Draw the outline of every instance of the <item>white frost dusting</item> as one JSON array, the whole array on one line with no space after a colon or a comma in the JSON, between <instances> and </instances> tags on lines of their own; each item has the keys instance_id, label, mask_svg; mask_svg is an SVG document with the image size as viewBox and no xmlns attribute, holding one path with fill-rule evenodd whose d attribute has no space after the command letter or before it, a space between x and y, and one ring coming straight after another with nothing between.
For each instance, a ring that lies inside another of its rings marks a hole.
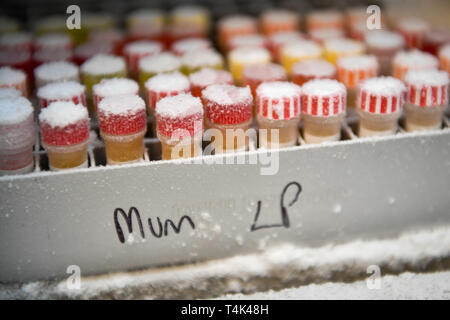
<instances>
[{"instance_id":1,"label":"white frost dusting","mask_svg":"<svg viewBox=\"0 0 450 320\"><path fill-rule=\"evenodd\" d=\"M449 84L449 77L447 71L441 71L433 69L427 69L423 70L411 70L406 74L404 79L405 83L413 85L418 87L427 86L444 86Z\"/></svg>"},{"instance_id":2,"label":"white frost dusting","mask_svg":"<svg viewBox=\"0 0 450 320\"><path fill-rule=\"evenodd\" d=\"M346 90L345 86L341 83L335 80L327 79L315 79L305 83L302 87L303 94L307 95L316 96L330 96L336 94L345 94Z\"/></svg>"},{"instance_id":3,"label":"white frost dusting","mask_svg":"<svg viewBox=\"0 0 450 320\"><path fill-rule=\"evenodd\" d=\"M223 59L221 54L216 51L212 49L199 49L195 50L192 50L185 53L181 58L181 64L188 67L192 69L203 67L219 67L223 65Z\"/></svg>"},{"instance_id":4,"label":"white frost dusting","mask_svg":"<svg viewBox=\"0 0 450 320\"><path fill-rule=\"evenodd\" d=\"M302 287L285 289L280 291L275 291L271 290L247 295L243 294L230 294L219 297L216 299L239 300L275 300L279 299L286 300L321 299L366 300L381 300L426 299L442 299L446 300L450 299L450 291L447 284L450 283L450 271L445 272L422 274L418 274L407 272L397 276L389 275L380 278L380 289L369 289L365 280L358 281L353 283L338 283L312 284ZM230 292L236 292L241 289L235 284L230 283Z\"/></svg>"},{"instance_id":5,"label":"white frost dusting","mask_svg":"<svg viewBox=\"0 0 450 320\"><path fill-rule=\"evenodd\" d=\"M338 59L337 64L338 68L341 68L347 70L366 70L375 69L378 67L378 63L377 58L373 55L360 55L358 56L349 56Z\"/></svg>"},{"instance_id":6,"label":"white frost dusting","mask_svg":"<svg viewBox=\"0 0 450 320\"><path fill-rule=\"evenodd\" d=\"M94 94L104 97L112 95L127 94L137 94L139 89L138 84L134 80L126 78L111 78L107 79L102 79L101 82L93 86L93 90Z\"/></svg>"},{"instance_id":7,"label":"white frost dusting","mask_svg":"<svg viewBox=\"0 0 450 320\"><path fill-rule=\"evenodd\" d=\"M54 294L66 295L70 297L79 297L88 298L97 296L102 293L137 286L150 286L154 288L162 287L166 288L171 287L175 290L181 290L187 286L201 286L210 278L222 279L231 278L246 282L257 276L269 277L274 274L289 271L294 275L302 272L314 272L321 279L333 280L334 271L350 269L365 270L370 265L387 266L399 272L403 270L405 264L423 266L432 259L447 257L450 255L450 227L442 227L431 230L424 230L406 233L394 239L372 240L359 240L338 245L332 244L317 248L300 247L292 244L287 244L269 248L260 253L236 256L228 258L199 263L182 267L170 267L133 272L123 272L82 278L82 288L78 291L68 290L65 279L52 289ZM25 285L20 288L32 297L42 296L43 292L39 283ZM237 284L233 283L232 288L233 292L237 291Z\"/></svg>"},{"instance_id":8,"label":"white frost dusting","mask_svg":"<svg viewBox=\"0 0 450 320\"><path fill-rule=\"evenodd\" d=\"M256 92L258 96L267 97L273 99L292 98L296 96L300 97L301 91L301 87L293 83L287 82L277 81L272 82L266 82L259 85Z\"/></svg>"},{"instance_id":9,"label":"white frost dusting","mask_svg":"<svg viewBox=\"0 0 450 320\"><path fill-rule=\"evenodd\" d=\"M214 84L233 84L233 78L231 74L227 71L208 68L203 68L197 72L189 74L189 79L191 83L196 86L203 87Z\"/></svg>"},{"instance_id":10,"label":"white frost dusting","mask_svg":"<svg viewBox=\"0 0 450 320\"><path fill-rule=\"evenodd\" d=\"M0 125L10 125L19 123L25 121L33 112L33 108L29 100L23 97L17 97L15 98L10 98L0 99Z\"/></svg>"},{"instance_id":11,"label":"white frost dusting","mask_svg":"<svg viewBox=\"0 0 450 320\"><path fill-rule=\"evenodd\" d=\"M311 57L320 56L322 53L322 49L320 45L313 41L307 40L296 40L283 46L282 50L283 54L290 56L299 57Z\"/></svg>"},{"instance_id":12,"label":"white frost dusting","mask_svg":"<svg viewBox=\"0 0 450 320\"><path fill-rule=\"evenodd\" d=\"M294 75L312 76L321 77L332 77L336 73L336 69L334 65L323 59L313 59L309 60L302 61L294 65L291 72Z\"/></svg>"},{"instance_id":13,"label":"white frost dusting","mask_svg":"<svg viewBox=\"0 0 450 320\"><path fill-rule=\"evenodd\" d=\"M145 103L143 99L136 95L132 94L126 94L122 95L118 95L108 96L101 100L98 106L99 110L100 110L106 113L119 115L122 114L126 114L130 112L134 113L145 109Z\"/></svg>"},{"instance_id":14,"label":"white frost dusting","mask_svg":"<svg viewBox=\"0 0 450 320\"><path fill-rule=\"evenodd\" d=\"M203 115L203 106L201 102L200 98L193 97L191 94L183 94L185 93L170 97L166 97L162 99L156 103L156 113L161 116L165 117L174 118L184 118L198 113Z\"/></svg>"},{"instance_id":15,"label":"white frost dusting","mask_svg":"<svg viewBox=\"0 0 450 320\"><path fill-rule=\"evenodd\" d=\"M245 47L239 47L234 49L229 53L229 57L230 61L237 61L241 63L250 63L255 64L258 62L269 62L271 58L269 51L263 48L257 47L243 46Z\"/></svg>"},{"instance_id":16,"label":"white frost dusting","mask_svg":"<svg viewBox=\"0 0 450 320\"><path fill-rule=\"evenodd\" d=\"M6 87L8 88L0 88L0 99L11 98L16 98L21 96L23 94L18 90L17 89L10 87Z\"/></svg>"},{"instance_id":17,"label":"white frost dusting","mask_svg":"<svg viewBox=\"0 0 450 320\"><path fill-rule=\"evenodd\" d=\"M367 93L384 96L399 96L405 92L406 88L402 81L392 77L377 77L375 78L371 78L367 79L360 84L361 89L367 92Z\"/></svg>"},{"instance_id":18,"label":"white frost dusting","mask_svg":"<svg viewBox=\"0 0 450 320\"><path fill-rule=\"evenodd\" d=\"M212 47L212 45L210 41L206 39L200 38L186 38L188 39L184 39L176 41L172 46L172 50L180 54L183 54L189 51L201 49L204 49Z\"/></svg>"},{"instance_id":19,"label":"white frost dusting","mask_svg":"<svg viewBox=\"0 0 450 320\"><path fill-rule=\"evenodd\" d=\"M1 67L0 70L0 86L5 85L10 85L20 83L24 81L26 77L25 73L23 71L9 67Z\"/></svg>"},{"instance_id":20,"label":"white frost dusting","mask_svg":"<svg viewBox=\"0 0 450 320\"><path fill-rule=\"evenodd\" d=\"M405 45L404 39L401 35L395 32L384 30L370 30L365 35L365 41L367 45L374 48L389 49L397 48L401 48Z\"/></svg>"},{"instance_id":21,"label":"white frost dusting","mask_svg":"<svg viewBox=\"0 0 450 320\"><path fill-rule=\"evenodd\" d=\"M78 67L74 64L69 62L61 61L57 61L55 62L51 62L45 63L41 65L34 70L36 78L43 79L49 81L60 81L68 79L73 79L78 77Z\"/></svg>"},{"instance_id":22,"label":"white frost dusting","mask_svg":"<svg viewBox=\"0 0 450 320\"><path fill-rule=\"evenodd\" d=\"M81 69L83 72L95 75L109 74L114 73L125 71L126 67L124 59L121 57L112 55L104 54L98 54L84 62L81 67Z\"/></svg>"},{"instance_id":23,"label":"white frost dusting","mask_svg":"<svg viewBox=\"0 0 450 320\"><path fill-rule=\"evenodd\" d=\"M243 103L251 103L252 99L252 95L249 87L238 87L231 85L223 85L215 84L208 87L202 91L202 97L218 104L223 105L229 105Z\"/></svg>"},{"instance_id":24,"label":"white frost dusting","mask_svg":"<svg viewBox=\"0 0 450 320\"><path fill-rule=\"evenodd\" d=\"M68 99L77 96L81 95L85 90L85 86L77 82L71 81L66 82L58 82L50 83L38 89L37 94L38 98L49 99Z\"/></svg>"},{"instance_id":25,"label":"white frost dusting","mask_svg":"<svg viewBox=\"0 0 450 320\"><path fill-rule=\"evenodd\" d=\"M144 71L150 73L156 73L169 72L177 70L181 67L181 63L180 58L169 52L162 52L164 53L157 54L150 56L144 58L139 61L139 68Z\"/></svg>"},{"instance_id":26,"label":"white frost dusting","mask_svg":"<svg viewBox=\"0 0 450 320\"><path fill-rule=\"evenodd\" d=\"M393 65L399 65L413 69L438 68L439 62L437 58L430 54L419 50L414 49L410 51L403 51L396 54L393 60Z\"/></svg>"},{"instance_id":27,"label":"white frost dusting","mask_svg":"<svg viewBox=\"0 0 450 320\"><path fill-rule=\"evenodd\" d=\"M68 125L77 123L79 121L84 120L88 120L88 113L86 107L80 104L74 104L73 102L63 101L52 102L47 108L42 109L39 116L41 123L46 123L52 127L64 127Z\"/></svg>"},{"instance_id":28,"label":"white frost dusting","mask_svg":"<svg viewBox=\"0 0 450 320\"><path fill-rule=\"evenodd\" d=\"M166 92L175 91L181 91L190 89L190 84L188 78L179 72L173 72L171 73L165 73L157 75L149 79L145 84L146 89L157 92L168 91Z\"/></svg>"}]
</instances>

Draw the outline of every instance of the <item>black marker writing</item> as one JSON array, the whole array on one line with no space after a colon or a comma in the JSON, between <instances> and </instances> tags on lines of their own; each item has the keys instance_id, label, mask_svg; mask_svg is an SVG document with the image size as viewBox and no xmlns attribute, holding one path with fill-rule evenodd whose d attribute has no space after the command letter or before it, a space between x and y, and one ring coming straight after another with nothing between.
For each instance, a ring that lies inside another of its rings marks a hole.
<instances>
[{"instance_id":1,"label":"black marker writing","mask_svg":"<svg viewBox=\"0 0 450 320\"><path fill-rule=\"evenodd\" d=\"M287 190L291 188L295 188L296 192L294 198L289 202L288 202L287 206L290 207L297 201L302 189L301 185L297 182L294 181L287 184L284 188L281 195L280 200L281 219L281 223L264 225L256 225L260 214L261 208L261 203L260 199L257 204L257 210L254 219L253 223L251 226L250 231L255 231L261 229L277 227L281 227L290 228L290 222L286 206L285 205L285 197Z\"/></svg>"}]
</instances>

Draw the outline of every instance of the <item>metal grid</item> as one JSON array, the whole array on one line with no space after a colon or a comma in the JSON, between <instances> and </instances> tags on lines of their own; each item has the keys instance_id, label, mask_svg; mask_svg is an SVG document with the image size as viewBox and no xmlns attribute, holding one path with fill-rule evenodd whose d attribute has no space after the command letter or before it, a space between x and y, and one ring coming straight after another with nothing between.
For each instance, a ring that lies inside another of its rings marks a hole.
<instances>
[{"instance_id":1,"label":"metal grid","mask_svg":"<svg viewBox=\"0 0 450 320\"><path fill-rule=\"evenodd\" d=\"M91 140L88 147L88 168L93 168L106 165L106 156L104 144L100 137L97 123L94 120L91 125ZM159 139L152 134L152 130L148 128L144 141L145 148L142 162L147 163L157 161L161 161L161 145ZM34 168L33 172L41 172L50 171L47 154L41 143L39 129L36 135L36 140L33 152L34 154ZM359 139L357 134L358 120L357 116L351 114L342 122L341 135L341 141L348 140L355 140ZM444 115L442 124L440 130L450 130L450 119L448 115ZM392 136L393 140L398 135L407 133L403 126L403 118L401 118L399 124L399 130ZM300 121L299 128L300 134L297 146L305 146L306 144L302 135L302 124ZM258 142L251 140L249 146L249 151L257 150ZM255 124L251 126L256 129L257 127ZM151 128L151 123L148 123L148 127Z\"/></svg>"}]
</instances>

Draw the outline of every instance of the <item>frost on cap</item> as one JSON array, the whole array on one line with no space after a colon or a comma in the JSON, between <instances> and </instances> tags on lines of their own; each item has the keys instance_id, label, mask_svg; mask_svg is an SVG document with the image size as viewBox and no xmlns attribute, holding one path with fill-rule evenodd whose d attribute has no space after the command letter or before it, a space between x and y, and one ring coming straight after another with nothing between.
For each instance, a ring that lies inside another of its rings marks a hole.
<instances>
[{"instance_id":1,"label":"frost on cap","mask_svg":"<svg viewBox=\"0 0 450 320\"><path fill-rule=\"evenodd\" d=\"M329 39L324 42L324 46L327 51L330 51L340 53L347 53L362 52L364 51L364 47L363 43L360 42L355 40L343 38L338 38L336 39Z\"/></svg>"},{"instance_id":2,"label":"frost on cap","mask_svg":"<svg viewBox=\"0 0 450 320\"><path fill-rule=\"evenodd\" d=\"M306 83L302 88L303 94L308 95L314 96L323 97L329 96L335 94L341 94L346 92L345 86L341 83L335 80L327 79L315 79Z\"/></svg>"},{"instance_id":3,"label":"frost on cap","mask_svg":"<svg viewBox=\"0 0 450 320\"><path fill-rule=\"evenodd\" d=\"M59 146L75 145L87 141L89 137L89 119L87 109L83 105L65 101L58 101L50 104L48 107L41 110L39 117L42 139L45 144Z\"/></svg>"},{"instance_id":4,"label":"frost on cap","mask_svg":"<svg viewBox=\"0 0 450 320\"><path fill-rule=\"evenodd\" d=\"M286 31L282 32L278 32L273 34L269 36L268 40L269 42L269 46L275 59L279 59L280 49L286 44L299 40L304 40L304 37L301 33L297 31Z\"/></svg>"},{"instance_id":5,"label":"frost on cap","mask_svg":"<svg viewBox=\"0 0 450 320\"><path fill-rule=\"evenodd\" d=\"M285 70L282 66L272 63L267 64L260 64L250 65L245 68L243 72L243 76L245 80L250 80L262 82L269 81L274 81L278 80L280 81L287 80L287 75Z\"/></svg>"},{"instance_id":6,"label":"frost on cap","mask_svg":"<svg viewBox=\"0 0 450 320\"><path fill-rule=\"evenodd\" d=\"M399 79L403 79L404 75L410 70L431 69L437 69L439 65L439 60L431 54L422 51L416 50L409 51L403 51L396 54L393 60L394 76Z\"/></svg>"},{"instance_id":7,"label":"frost on cap","mask_svg":"<svg viewBox=\"0 0 450 320\"><path fill-rule=\"evenodd\" d=\"M57 61L55 62L50 62L42 64L34 70L35 76L40 79L53 82L59 81L63 81L69 79L78 79L78 67L74 64L69 62L63 61Z\"/></svg>"},{"instance_id":8,"label":"frost on cap","mask_svg":"<svg viewBox=\"0 0 450 320\"><path fill-rule=\"evenodd\" d=\"M26 120L31 116L33 112L33 108L29 100L23 97L12 97L10 98L0 99L0 125L4 126L18 124Z\"/></svg>"},{"instance_id":9,"label":"frost on cap","mask_svg":"<svg viewBox=\"0 0 450 320\"><path fill-rule=\"evenodd\" d=\"M140 60L139 65L139 69L145 72L152 73L156 73L169 72L178 70L181 66L181 62L179 58L173 54L168 52L165 52L151 56L149 56L144 58Z\"/></svg>"},{"instance_id":10,"label":"frost on cap","mask_svg":"<svg viewBox=\"0 0 450 320\"><path fill-rule=\"evenodd\" d=\"M71 81L66 82L60 82L50 83L38 89L37 94L38 98L50 100L64 100L79 96L83 94L86 87L77 82Z\"/></svg>"},{"instance_id":11,"label":"frost on cap","mask_svg":"<svg viewBox=\"0 0 450 320\"><path fill-rule=\"evenodd\" d=\"M0 67L0 87L2 87L11 86L22 82L25 81L26 77L25 73L23 71L9 67Z\"/></svg>"},{"instance_id":12,"label":"frost on cap","mask_svg":"<svg viewBox=\"0 0 450 320\"><path fill-rule=\"evenodd\" d=\"M191 85L204 88L210 85L215 84L233 84L233 79L232 75L228 72L224 70L220 70L208 68L204 68L189 75L189 79L191 83Z\"/></svg>"},{"instance_id":13,"label":"frost on cap","mask_svg":"<svg viewBox=\"0 0 450 320\"><path fill-rule=\"evenodd\" d=\"M234 49L229 53L229 57L230 61L236 61L245 64L250 63L263 62L270 61L271 57L269 51L263 48L255 47L251 47L246 46L240 47Z\"/></svg>"},{"instance_id":14,"label":"frost on cap","mask_svg":"<svg viewBox=\"0 0 450 320\"><path fill-rule=\"evenodd\" d=\"M302 113L304 113L313 116L333 116L341 114L345 112L346 101L346 89L344 85L336 80L324 79L315 79L305 83L302 87Z\"/></svg>"},{"instance_id":15,"label":"frost on cap","mask_svg":"<svg viewBox=\"0 0 450 320\"><path fill-rule=\"evenodd\" d=\"M92 57L82 64L81 69L82 72L94 75L101 75L122 72L126 70L125 60L121 57L112 55L104 54L99 54Z\"/></svg>"},{"instance_id":16,"label":"frost on cap","mask_svg":"<svg viewBox=\"0 0 450 320\"><path fill-rule=\"evenodd\" d=\"M340 68L348 70L362 70L375 69L378 67L378 63L376 57L372 55L361 55L357 56L353 56L343 57L339 59L337 63L337 67Z\"/></svg>"},{"instance_id":17,"label":"frost on cap","mask_svg":"<svg viewBox=\"0 0 450 320\"><path fill-rule=\"evenodd\" d=\"M188 39L184 39L176 41L172 46L172 51L176 54L181 56L182 55L190 51L202 49L207 49L212 47L212 45L210 41L206 39L202 38L186 38Z\"/></svg>"},{"instance_id":18,"label":"frost on cap","mask_svg":"<svg viewBox=\"0 0 450 320\"><path fill-rule=\"evenodd\" d=\"M22 92L12 87L3 87L1 88L0 89L0 99L11 98L16 98L22 96Z\"/></svg>"},{"instance_id":19,"label":"frost on cap","mask_svg":"<svg viewBox=\"0 0 450 320\"><path fill-rule=\"evenodd\" d=\"M384 50L393 49L400 49L404 47L405 43L404 38L399 34L395 32L384 30L373 30L367 32L365 36L365 41L367 45L371 48Z\"/></svg>"},{"instance_id":20,"label":"frost on cap","mask_svg":"<svg viewBox=\"0 0 450 320\"><path fill-rule=\"evenodd\" d=\"M358 83L367 78L370 78L376 76L379 68L378 62L376 57L372 55L362 55L358 56L353 56L343 57L337 60L337 64L338 74L338 79L348 87L346 88L354 88Z\"/></svg>"},{"instance_id":21,"label":"frost on cap","mask_svg":"<svg viewBox=\"0 0 450 320\"><path fill-rule=\"evenodd\" d=\"M257 91L257 95L260 96L268 97L272 99L280 99L285 97L289 97L296 96L301 94L301 87L295 84L289 82L283 81L275 81L273 82L265 82L258 86Z\"/></svg>"},{"instance_id":22,"label":"frost on cap","mask_svg":"<svg viewBox=\"0 0 450 320\"><path fill-rule=\"evenodd\" d=\"M444 86L449 84L449 78L446 72L433 69L427 69L423 70L417 70L409 71L405 76L404 80L406 84L413 85L418 87L425 86Z\"/></svg>"},{"instance_id":23,"label":"frost on cap","mask_svg":"<svg viewBox=\"0 0 450 320\"><path fill-rule=\"evenodd\" d=\"M170 97L166 97L157 102L156 107L156 112L157 116L168 118L176 118L180 119L185 118L197 114L201 116L203 113L203 107L200 98L194 97L190 94L183 93L178 95Z\"/></svg>"},{"instance_id":24,"label":"frost on cap","mask_svg":"<svg viewBox=\"0 0 450 320\"><path fill-rule=\"evenodd\" d=\"M203 67L222 67L224 63L222 55L216 51L211 49L204 50L198 49L200 50L196 50L190 51L184 54L181 58L181 64L191 69L197 69Z\"/></svg>"},{"instance_id":25,"label":"frost on cap","mask_svg":"<svg viewBox=\"0 0 450 320\"><path fill-rule=\"evenodd\" d=\"M407 87L408 93L408 100L410 103L424 107L448 105L448 93L449 77L447 72L431 69L427 70L421 70L409 71L406 75L404 81Z\"/></svg>"},{"instance_id":26,"label":"frost on cap","mask_svg":"<svg viewBox=\"0 0 450 320\"><path fill-rule=\"evenodd\" d=\"M370 113L381 114L389 114L399 112L403 106L406 89L402 81L392 77L380 77L376 78L371 78L361 82L357 102L358 107L362 110Z\"/></svg>"},{"instance_id":27,"label":"frost on cap","mask_svg":"<svg viewBox=\"0 0 450 320\"><path fill-rule=\"evenodd\" d=\"M126 78L110 78L108 79L102 79L101 82L93 86L93 90L94 94L99 96L104 97L112 95L133 94L137 94L139 88L138 84L134 80Z\"/></svg>"},{"instance_id":28,"label":"frost on cap","mask_svg":"<svg viewBox=\"0 0 450 320\"><path fill-rule=\"evenodd\" d=\"M237 35L230 40L229 44L229 48L231 49L239 47L247 46L254 47L266 47L267 43L267 39L263 36L258 34L248 34L244 35Z\"/></svg>"},{"instance_id":29,"label":"frost on cap","mask_svg":"<svg viewBox=\"0 0 450 320\"><path fill-rule=\"evenodd\" d=\"M39 117L39 121L48 125L51 127L58 127L62 128L78 122L79 121L88 119L88 114L87 110L83 105L79 104L77 105L72 102L66 101L58 101L52 103L46 108L41 110Z\"/></svg>"},{"instance_id":30,"label":"frost on cap","mask_svg":"<svg viewBox=\"0 0 450 320\"><path fill-rule=\"evenodd\" d=\"M332 64L325 60L321 59L313 59L309 60L302 61L294 65L291 72L293 76L298 75L302 76L306 78L333 78L336 73L336 67Z\"/></svg>"},{"instance_id":31,"label":"frost on cap","mask_svg":"<svg viewBox=\"0 0 450 320\"><path fill-rule=\"evenodd\" d=\"M305 57L320 56L322 53L322 49L320 45L313 41L305 40L298 40L291 43L285 44L282 49L283 54L290 56L297 57Z\"/></svg>"},{"instance_id":32,"label":"frost on cap","mask_svg":"<svg viewBox=\"0 0 450 320\"><path fill-rule=\"evenodd\" d=\"M136 113L140 111L145 111L145 103L139 96L132 94L126 94L122 95L106 96L99 104L99 111L107 114L120 115L124 115Z\"/></svg>"},{"instance_id":33,"label":"frost on cap","mask_svg":"<svg viewBox=\"0 0 450 320\"><path fill-rule=\"evenodd\" d=\"M422 67L437 68L439 63L437 59L432 55L428 53L418 50L412 50L410 51L403 51L398 53L394 58L394 64L402 65L413 68L418 67Z\"/></svg>"},{"instance_id":34,"label":"frost on cap","mask_svg":"<svg viewBox=\"0 0 450 320\"><path fill-rule=\"evenodd\" d=\"M146 89L152 91L156 92L165 91L180 91L189 90L190 84L188 78L179 72L175 72L171 73L163 73L155 76L146 81L145 85Z\"/></svg>"},{"instance_id":35,"label":"frost on cap","mask_svg":"<svg viewBox=\"0 0 450 320\"><path fill-rule=\"evenodd\" d=\"M161 52L163 48L162 46L163 45L158 42L154 41L142 40L143 41L138 41L132 42L128 44L124 47L124 52L127 54L135 54L139 55L146 54L155 54Z\"/></svg>"},{"instance_id":36,"label":"frost on cap","mask_svg":"<svg viewBox=\"0 0 450 320\"><path fill-rule=\"evenodd\" d=\"M259 85L256 91L256 95L257 111L259 115L268 119L281 120L285 120L297 117L300 113L301 93L301 89L299 85L284 81L277 81L273 82L266 82Z\"/></svg>"},{"instance_id":37,"label":"frost on cap","mask_svg":"<svg viewBox=\"0 0 450 320\"><path fill-rule=\"evenodd\" d=\"M361 83L360 88L372 94L386 96L397 96L402 95L405 91L405 87L402 81L399 80L392 77L378 77L374 78L368 79Z\"/></svg>"},{"instance_id":38,"label":"frost on cap","mask_svg":"<svg viewBox=\"0 0 450 320\"><path fill-rule=\"evenodd\" d=\"M112 96L108 96L101 100L98 106L98 113L100 129L103 133L115 135L127 135L136 133L146 129L146 116L145 103L138 95L114 95Z\"/></svg>"},{"instance_id":39,"label":"frost on cap","mask_svg":"<svg viewBox=\"0 0 450 320\"><path fill-rule=\"evenodd\" d=\"M205 102L206 113L206 117L210 122L220 124L238 124L246 122L250 120L252 116L252 108L253 98L249 87L238 87L231 85L221 85L215 84L208 87L202 91L202 96Z\"/></svg>"}]
</instances>

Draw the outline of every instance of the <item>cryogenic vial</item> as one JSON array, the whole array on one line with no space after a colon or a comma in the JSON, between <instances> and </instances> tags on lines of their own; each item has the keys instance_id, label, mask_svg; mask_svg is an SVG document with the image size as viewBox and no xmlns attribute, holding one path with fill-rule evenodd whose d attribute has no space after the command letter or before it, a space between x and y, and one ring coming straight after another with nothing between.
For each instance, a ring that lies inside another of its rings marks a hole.
<instances>
[{"instance_id":1,"label":"cryogenic vial","mask_svg":"<svg viewBox=\"0 0 450 320\"><path fill-rule=\"evenodd\" d=\"M98 106L98 114L100 134L105 143L107 162L109 164L122 164L142 161L144 149L143 138L146 132L147 125L146 116L145 103L138 95L114 95L108 96L101 100Z\"/></svg>"},{"instance_id":2,"label":"cryogenic vial","mask_svg":"<svg viewBox=\"0 0 450 320\"><path fill-rule=\"evenodd\" d=\"M435 129L440 128L442 121L442 116L444 111L448 104L448 93L449 77L446 71L432 70L421 70L411 71L406 74L404 81L408 92L405 107L405 127L407 131L417 131Z\"/></svg>"},{"instance_id":3,"label":"cryogenic vial","mask_svg":"<svg viewBox=\"0 0 450 320\"><path fill-rule=\"evenodd\" d=\"M89 137L89 120L87 108L80 104L77 105L72 102L64 101L58 101L52 103L41 111L39 117L41 133L42 143L47 152L48 156L50 169L55 171L72 168L83 168L87 167L87 149Z\"/></svg>"},{"instance_id":4,"label":"cryogenic vial","mask_svg":"<svg viewBox=\"0 0 450 320\"><path fill-rule=\"evenodd\" d=\"M362 137L386 135L394 134L398 127L398 120L402 112L406 90L403 82L392 77L380 77L376 78L371 78L364 81L360 85L357 102L357 109L360 118L359 127L359 136Z\"/></svg>"},{"instance_id":5,"label":"cryogenic vial","mask_svg":"<svg viewBox=\"0 0 450 320\"><path fill-rule=\"evenodd\" d=\"M206 112L206 125L208 129L216 129L217 137L214 137L214 143L215 153L222 153L247 150L248 144L248 139L246 133L252 119L252 110L253 98L249 87L239 87L231 85L220 85L216 84L209 86L202 91L202 98Z\"/></svg>"},{"instance_id":6,"label":"cryogenic vial","mask_svg":"<svg viewBox=\"0 0 450 320\"><path fill-rule=\"evenodd\" d=\"M157 136L161 142L162 150L162 159L166 160L182 158L188 158L201 155L202 149L201 150L203 127L203 107L200 98L194 97L189 93L187 94L183 93L178 95L164 98L156 103Z\"/></svg>"},{"instance_id":7,"label":"cryogenic vial","mask_svg":"<svg viewBox=\"0 0 450 320\"><path fill-rule=\"evenodd\" d=\"M345 114L346 106L346 89L344 85L336 80L324 79L316 79L305 83L302 87L302 118L304 122L303 137L306 143L319 143L329 141L336 141L340 139L341 122Z\"/></svg>"},{"instance_id":8,"label":"cryogenic vial","mask_svg":"<svg viewBox=\"0 0 450 320\"><path fill-rule=\"evenodd\" d=\"M297 143L299 134L298 125L300 119L301 103L301 90L300 86L286 81L277 81L273 82L266 82L259 85L256 91L257 119L259 127L259 141L260 147L267 149L276 148L281 148L296 145ZM260 130L265 128L265 131Z\"/></svg>"}]
</instances>

